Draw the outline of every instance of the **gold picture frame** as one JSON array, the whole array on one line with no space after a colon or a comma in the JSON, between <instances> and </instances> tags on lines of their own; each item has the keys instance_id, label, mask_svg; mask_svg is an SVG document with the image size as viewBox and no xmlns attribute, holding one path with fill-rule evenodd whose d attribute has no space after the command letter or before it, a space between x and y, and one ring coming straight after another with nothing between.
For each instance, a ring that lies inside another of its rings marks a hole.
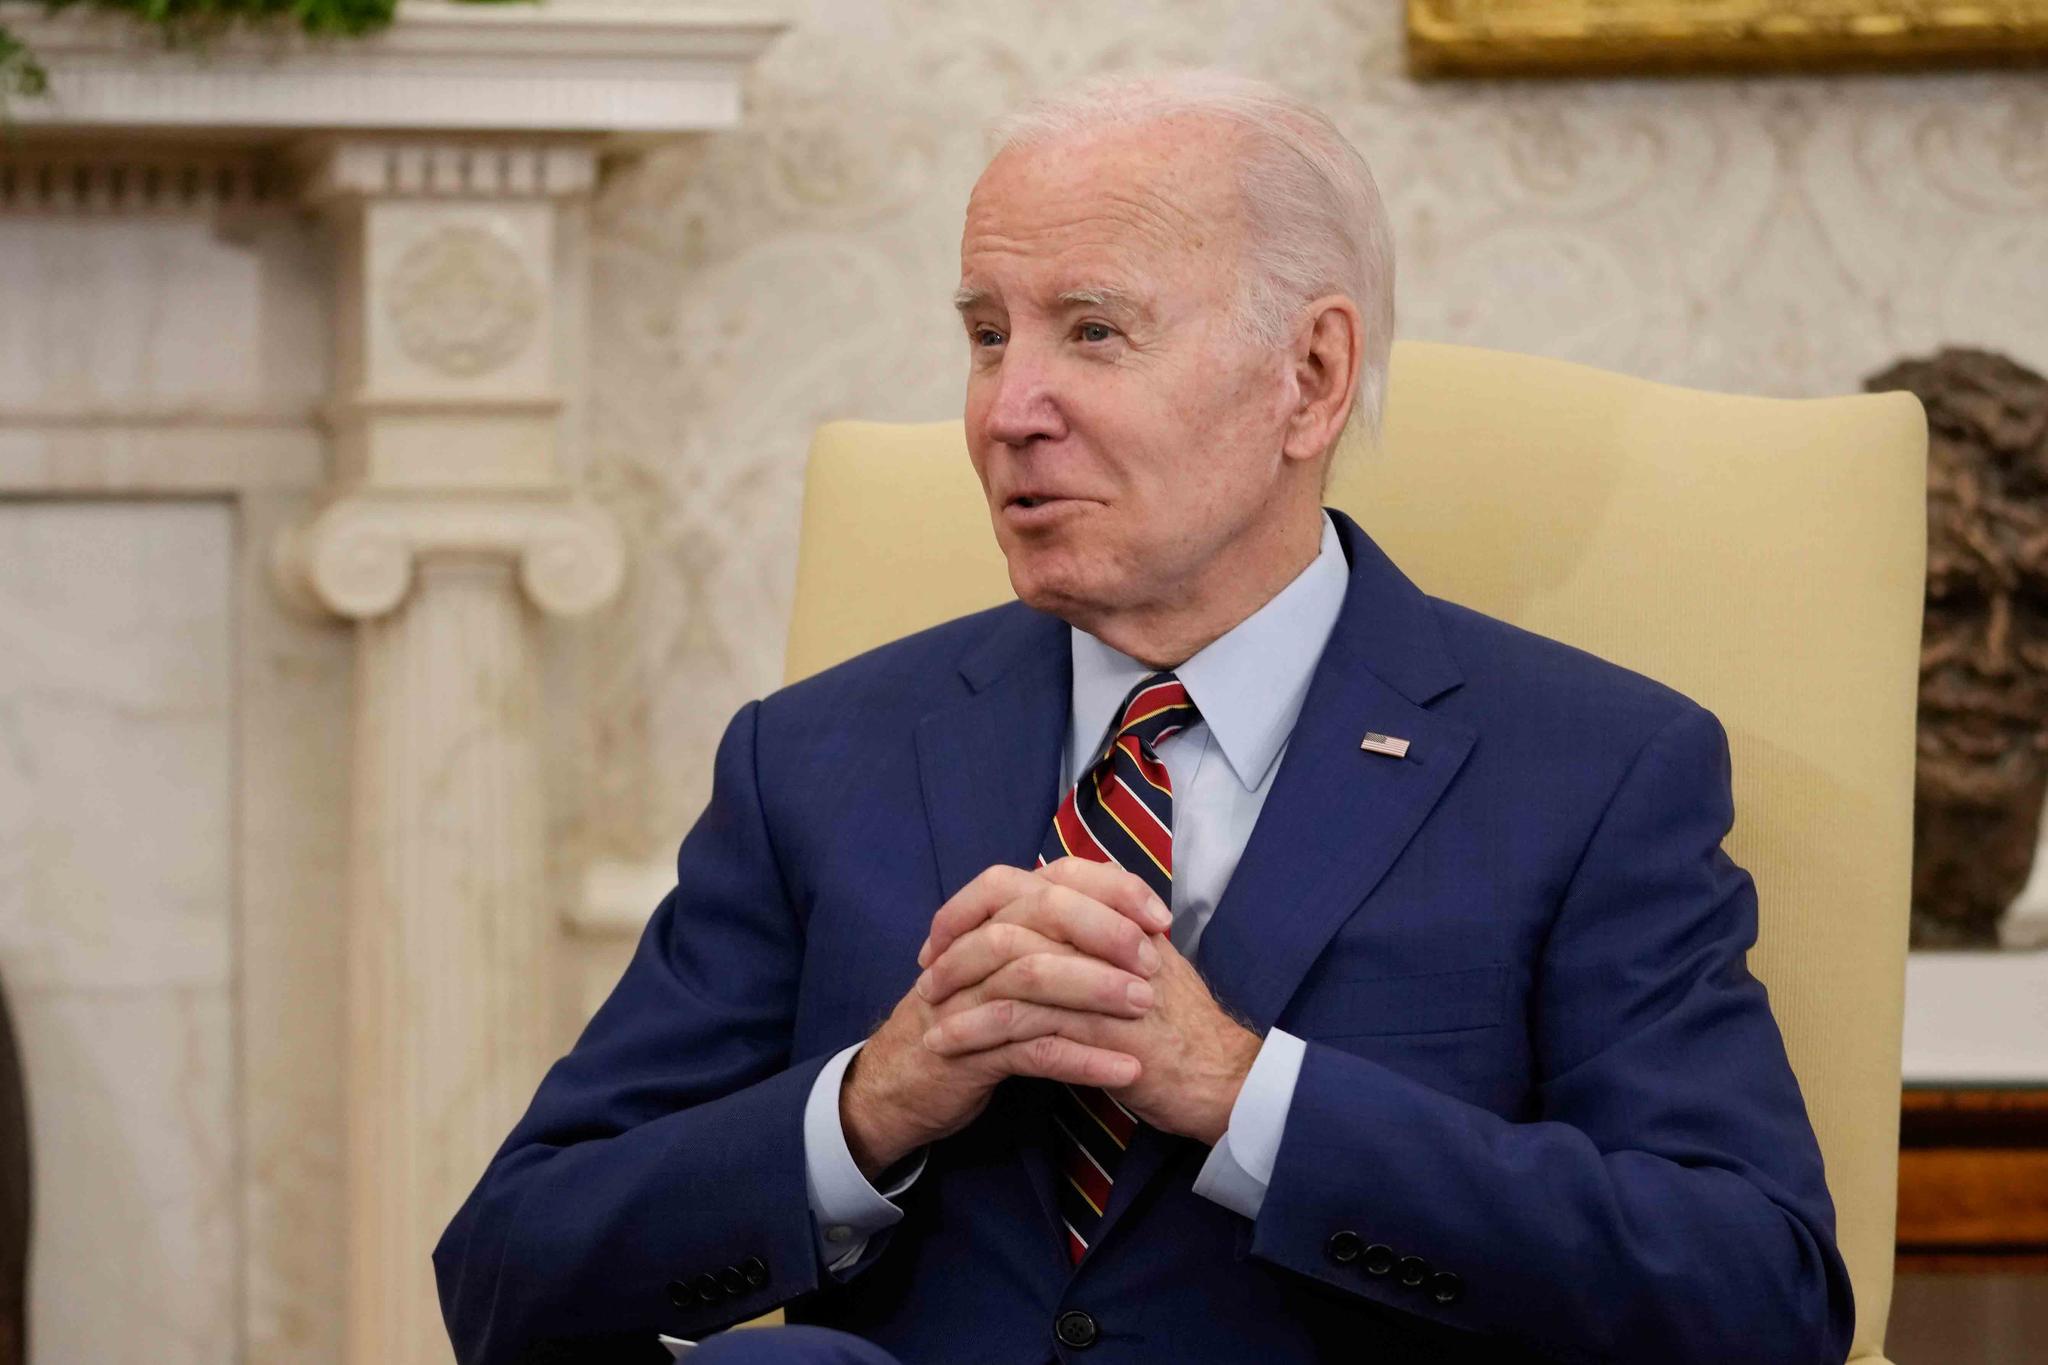
<instances>
[{"instance_id":1,"label":"gold picture frame","mask_svg":"<svg viewBox=\"0 0 2048 1365\"><path fill-rule=\"evenodd\" d=\"M1790 70L1892 69L1938 65L2016 65L2048 61L2048 0L1407 0L1407 54L1410 74L1423 77L1496 75L1642 74Z\"/></svg>"}]
</instances>

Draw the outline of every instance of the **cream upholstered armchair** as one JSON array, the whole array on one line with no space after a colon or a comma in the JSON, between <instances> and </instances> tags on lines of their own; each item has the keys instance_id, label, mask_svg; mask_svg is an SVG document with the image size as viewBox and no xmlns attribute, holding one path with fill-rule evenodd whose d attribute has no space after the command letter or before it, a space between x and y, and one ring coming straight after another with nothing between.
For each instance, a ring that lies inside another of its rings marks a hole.
<instances>
[{"instance_id":1,"label":"cream upholstered armchair","mask_svg":"<svg viewBox=\"0 0 2048 1365\"><path fill-rule=\"evenodd\" d=\"M1686 391L1566 363L1458 346L1405 342L1394 350L1384 451L1349 451L1327 501L1351 514L1423 589L1580 647L1669 683L1716 713L1730 736L1736 816L1726 847L1758 885L1761 927L1751 966L1767 985L1820 1140L1858 1306L1853 1361L1880 1361L1892 1287L1902 1014L1924 553L1925 417L1907 393L1790 401ZM818 432L809 463L787 677L797 678L919 628L1008 599L1011 590L957 421L905 427L843 421Z\"/></svg>"}]
</instances>

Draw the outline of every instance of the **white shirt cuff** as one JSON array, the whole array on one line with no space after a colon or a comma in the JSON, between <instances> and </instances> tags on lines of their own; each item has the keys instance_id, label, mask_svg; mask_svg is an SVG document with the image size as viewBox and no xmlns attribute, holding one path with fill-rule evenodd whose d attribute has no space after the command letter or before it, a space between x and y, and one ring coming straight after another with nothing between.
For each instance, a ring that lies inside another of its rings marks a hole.
<instances>
[{"instance_id":1,"label":"white shirt cuff","mask_svg":"<svg viewBox=\"0 0 2048 1365\"><path fill-rule=\"evenodd\" d=\"M874 1234L902 1220L902 1210L890 1200L906 1191L924 1170L928 1151L920 1149L913 1163L900 1163L883 1177L908 1168L879 1191L861 1172L848 1147L840 1117L839 1099L844 1072L865 1041L847 1047L830 1059L814 1081L804 1108L803 1125L807 1194L821 1260L833 1272L853 1269Z\"/></svg>"},{"instance_id":2,"label":"white shirt cuff","mask_svg":"<svg viewBox=\"0 0 2048 1365\"><path fill-rule=\"evenodd\" d=\"M1305 1053L1304 1041L1275 1027L1269 1030L1234 1104L1225 1133L1212 1150L1193 1183L1193 1191L1249 1219L1255 1219L1263 1204L1276 1162L1280 1142Z\"/></svg>"}]
</instances>

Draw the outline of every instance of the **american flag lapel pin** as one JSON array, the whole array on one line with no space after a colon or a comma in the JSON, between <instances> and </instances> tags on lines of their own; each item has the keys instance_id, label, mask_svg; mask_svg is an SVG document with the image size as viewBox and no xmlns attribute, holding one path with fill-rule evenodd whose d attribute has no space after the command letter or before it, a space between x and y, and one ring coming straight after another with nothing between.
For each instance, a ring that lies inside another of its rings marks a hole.
<instances>
[{"instance_id":1,"label":"american flag lapel pin","mask_svg":"<svg viewBox=\"0 0 2048 1365\"><path fill-rule=\"evenodd\" d=\"M1392 737L1376 732L1367 732L1361 743L1361 749L1398 758L1406 757L1409 747L1409 741L1404 738Z\"/></svg>"}]
</instances>

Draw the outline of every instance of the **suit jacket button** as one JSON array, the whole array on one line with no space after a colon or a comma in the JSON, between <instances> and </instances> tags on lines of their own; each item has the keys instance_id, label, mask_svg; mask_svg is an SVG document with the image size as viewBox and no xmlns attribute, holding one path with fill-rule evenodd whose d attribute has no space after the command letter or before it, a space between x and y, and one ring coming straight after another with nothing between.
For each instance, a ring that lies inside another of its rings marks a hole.
<instances>
[{"instance_id":1,"label":"suit jacket button","mask_svg":"<svg viewBox=\"0 0 2048 1365\"><path fill-rule=\"evenodd\" d=\"M1325 1245L1325 1251L1330 1260L1340 1265L1352 1263L1358 1259L1363 1248L1363 1241L1355 1231L1341 1230L1330 1236Z\"/></svg>"},{"instance_id":2,"label":"suit jacket button","mask_svg":"<svg viewBox=\"0 0 2048 1365\"><path fill-rule=\"evenodd\" d=\"M1054 1332L1056 1339L1062 1344L1075 1349L1084 1349L1092 1345L1098 1337L1098 1325L1088 1313L1077 1310L1070 1310L1059 1315L1056 1320Z\"/></svg>"},{"instance_id":3,"label":"suit jacket button","mask_svg":"<svg viewBox=\"0 0 2048 1365\"><path fill-rule=\"evenodd\" d=\"M1411 1255L1400 1258L1396 1268L1398 1281L1406 1287L1415 1288L1423 1285L1431 1273L1431 1268L1426 1259Z\"/></svg>"},{"instance_id":4,"label":"suit jacket button","mask_svg":"<svg viewBox=\"0 0 2048 1365\"><path fill-rule=\"evenodd\" d=\"M749 1287L745 1275L738 1267L729 1265L720 1269L716 1276L719 1284L728 1294L736 1296L746 1293Z\"/></svg>"},{"instance_id":5,"label":"suit jacket button","mask_svg":"<svg viewBox=\"0 0 2048 1365\"><path fill-rule=\"evenodd\" d=\"M757 1289L765 1286L769 1279L768 1268L763 1260L756 1256L749 1256L738 1263L738 1268L749 1286Z\"/></svg>"},{"instance_id":6,"label":"suit jacket button","mask_svg":"<svg viewBox=\"0 0 2048 1365\"><path fill-rule=\"evenodd\" d=\"M688 1280L688 1286L697 1296L700 1303L710 1304L720 1302L726 1295L718 1281L709 1274L699 1274Z\"/></svg>"},{"instance_id":7,"label":"suit jacket button","mask_svg":"<svg viewBox=\"0 0 2048 1365\"><path fill-rule=\"evenodd\" d=\"M672 1304L678 1308L694 1308L698 1302L698 1295L689 1285L680 1280L671 1280L666 1287L666 1294Z\"/></svg>"},{"instance_id":8,"label":"suit jacket button","mask_svg":"<svg viewBox=\"0 0 2048 1365\"><path fill-rule=\"evenodd\" d=\"M1372 1244L1364 1249L1362 1256L1362 1265L1366 1273L1375 1276L1384 1276L1391 1272L1396 1263L1396 1257L1392 1248L1385 1244Z\"/></svg>"},{"instance_id":9,"label":"suit jacket button","mask_svg":"<svg viewBox=\"0 0 2048 1365\"><path fill-rule=\"evenodd\" d=\"M1427 1289L1432 1299L1439 1304L1448 1305L1456 1303L1462 1297L1462 1280L1456 1273L1441 1270L1429 1278Z\"/></svg>"}]
</instances>

